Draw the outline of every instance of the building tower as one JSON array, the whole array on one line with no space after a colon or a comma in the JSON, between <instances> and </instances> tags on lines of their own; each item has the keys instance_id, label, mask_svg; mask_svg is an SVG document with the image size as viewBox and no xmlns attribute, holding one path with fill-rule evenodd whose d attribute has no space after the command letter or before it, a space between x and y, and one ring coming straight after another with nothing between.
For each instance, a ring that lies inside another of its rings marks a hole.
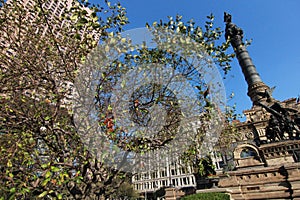
<instances>
[{"instance_id":1,"label":"building tower","mask_svg":"<svg viewBox=\"0 0 300 200\"><path fill-rule=\"evenodd\" d=\"M71 10L74 5L79 5L81 11L85 11L79 15L85 15L85 17L90 18L94 14L94 10L85 6L81 4L76 0L45 0L41 1L33 0L22 0L17 3L21 3L27 12L26 16L26 20L30 21L34 21L34 17L35 19L37 13L33 10L38 7L43 10L47 19L44 26L41 30L36 30L42 32L42 35L45 35L47 31L52 32L55 37L64 37L60 32L61 27L75 29L70 26L75 22L69 19L73 17L71 15L75 14L80 10ZM100 32L93 30L89 30L85 25L78 31L80 36L91 33L94 41L99 41L100 37ZM6 4L10 4L16 2L13 0L7 0ZM41 29L41 27L38 28Z\"/></svg>"}]
</instances>

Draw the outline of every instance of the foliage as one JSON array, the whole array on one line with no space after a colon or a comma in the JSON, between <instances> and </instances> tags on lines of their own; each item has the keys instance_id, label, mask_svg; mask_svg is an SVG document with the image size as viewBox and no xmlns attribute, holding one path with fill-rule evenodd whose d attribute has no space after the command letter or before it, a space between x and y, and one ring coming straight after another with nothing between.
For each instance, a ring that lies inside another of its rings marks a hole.
<instances>
[{"instance_id":1,"label":"foliage","mask_svg":"<svg viewBox=\"0 0 300 200\"><path fill-rule=\"evenodd\" d=\"M112 199L129 200L134 200L138 198L139 196L139 194L134 190L132 185L131 184L127 182L123 182L118 188L115 193L111 196Z\"/></svg>"},{"instance_id":2,"label":"foliage","mask_svg":"<svg viewBox=\"0 0 300 200\"><path fill-rule=\"evenodd\" d=\"M205 157L201 159L200 160L198 166L199 166L198 171L198 172L202 177L206 177L211 175L215 175L216 173L214 169L215 168L211 158L208 156Z\"/></svg>"},{"instance_id":3,"label":"foliage","mask_svg":"<svg viewBox=\"0 0 300 200\"><path fill-rule=\"evenodd\" d=\"M59 17L53 16L51 12L43 7L46 1L38 0L34 1L32 7L28 4L27 10L18 0L12 0L2 5L0 16L1 47L0 58L0 93L1 97L0 112L0 141L1 145L0 154L0 195L5 199L33 199L37 198L58 199L91 199L104 195L109 195L119 184L111 184L113 179L119 176L117 171L105 168L102 164L90 156L89 152L85 149L79 137L76 133L72 121L72 114L68 112L71 86L82 58L97 44L97 40L106 38L110 31L119 31L122 25L126 23L125 10L121 5L112 6L106 1L106 8L92 7L90 12L74 1L70 8L62 10L63 14ZM62 0L63 8L67 8L66 2Z\"/></svg>"},{"instance_id":4,"label":"foliage","mask_svg":"<svg viewBox=\"0 0 300 200\"><path fill-rule=\"evenodd\" d=\"M74 2L70 9L65 9L60 17L52 17L50 12L42 6L47 1L35 0L33 6L28 10L17 0L13 0L8 4L1 0L0 22L1 45L0 60L0 144L0 195L5 199L96 199L102 197L109 198L119 187L119 192L123 194L122 188L128 188L128 184L122 185L125 175L114 169L106 167L87 151L75 129L69 100L72 96L70 89L78 71L80 63L85 60L85 56L97 45L97 40L104 41L108 38L111 32L118 32L127 22L124 9L120 4L112 5L107 0L103 7L90 5L85 1L81 2L90 7L92 12L82 9L82 5ZM168 22L154 23L152 27L164 27L190 37L203 46L207 52L219 65L226 73L230 68L230 61L234 55L226 53L230 43L225 42L218 45L216 41L220 40L221 34L220 28L213 28L213 16L209 16L204 29L197 27L193 21L184 24L178 15L174 21L171 17ZM122 66L134 67L135 64L160 61L184 68L186 63L175 56L167 52L145 49L140 49L138 56L126 54L122 61L117 61L110 66L115 75L120 75ZM101 104L103 100L101 92L109 92L114 83L106 85L97 95L97 99L99 107L100 123L106 130L110 139L121 146L126 145L127 150L135 151L145 144L144 140L138 140L134 143L129 143L120 129L111 130L108 124L107 117L109 105ZM175 128L173 124L181 113L171 93L163 93L164 89L154 85L158 95L156 101L167 105L171 132ZM158 147L165 144L170 138L163 133L158 140L151 139L146 143L153 147ZM202 86L199 90L199 98L208 89ZM142 88L143 95L148 94L153 88ZM150 107L152 103L149 95L144 100ZM133 117L135 113L134 101L131 102ZM136 122L142 121L140 115L136 115ZM137 93L135 99L142 100ZM145 145L140 148L145 150Z\"/></svg>"},{"instance_id":5,"label":"foliage","mask_svg":"<svg viewBox=\"0 0 300 200\"><path fill-rule=\"evenodd\" d=\"M182 200L229 200L230 198L231 197L227 194L223 193L197 193L199 194L195 194L183 197Z\"/></svg>"},{"instance_id":6,"label":"foliage","mask_svg":"<svg viewBox=\"0 0 300 200\"><path fill-rule=\"evenodd\" d=\"M182 160L186 163L191 164L194 168L197 175L203 178L209 175L215 175L215 166L211 159L212 156L211 153L217 154L213 156L218 156L222 155L224 162L223 170L226 171L230 170L234 168L233 157L233 151L235 147L235 142L240 140L240 135L239 135L236 127L238 124L240 116L236 114L235 106L227 106L224 115L224 121L222 125L222 129L220 133L219 138L216 144L213 148L214 153L213 151L205 155L202 154L203 135L206 130L204 126L203 128L198 130L198 133L194 139L193 143L190 147L182 156Z\"/></svg>"},{"instance_id":7,"label":"foliage","mask_svg":"<svg viewBox=\"0 0 300 200\"><path fill-rule=\"evenodd\" d=\"M155 23L154 26L160 26L167 27L170 29L192 38L195 41L203 46L207 53L213 58L215 63L222 69L226 75L231 68L231 63L232 59L236 55L232 53L228 53L228 49L230 45L229 41L222 41L221 37L223 36L223 32L220 27L214 27L214 15L210 14L207 18L204 27L197 26L194 20L189 20L186 24L182 20L182 16L179 15L178 14L174 20L173 17L169 17L169 21L164 24L161 20L160 23Z\"/></svg>"},{"instance_id":8,"label":"foliage","mask_svg":"<svg viewBox=\"0 0 300 200\"><path fill-rule=\"evenodd\" d=\"M167 117L165 118L166 123L161 131L157 133L156 137L134 137L133 132L126 132L124 127L118 125L116 119L119 114L114 112L114 107L111 98L114 92L113 88L123 74L143 64L158 63L165 66L169 66L176 71L179 71L186 79L194 81L192 84L197 92L197 97L199 102L198 111L207 112L213 108L207 97L209 94L209 88L197 75L194 69L187 60L171 51L157 48L151 49L146 47L129 52L115 61L108 67L110 73L103 73L100 79L97 94L97 102L99 113L101 114L99 122L108 137L117 145L127 151L132 151L139 152L152 150L166 145L174 136L178 130L178 126L182 112L176 97L168 88L168 84L162 85L154 85L144 86L136 90L129 101L131 120L135 123L145 127L149 121L149 111L153 105L157 105L166 110ZM235 54L226 52L230 45L228 41L222 42L222 32L220 28L215 28L213 24L214 16L209 15L204 29L195 25L195 22L191 20L186 23L182 22L182 17L178 15L174 20L171 16L167 22L154 22L152 25L146 24L147 28L156 36L154 41L170 39L159 35L155 35L156 31L165 30L169 30L171 33L183 35L186 39L186 45L189 39L194 40L213 60L221 69L226 75L230 68L230 63ZM204 118L211 118L212 114L207 114ZM169 81L173 81L176 77L171 77ZM192 47L188 47L192 52Z\"/></svg>"}]
</instances>

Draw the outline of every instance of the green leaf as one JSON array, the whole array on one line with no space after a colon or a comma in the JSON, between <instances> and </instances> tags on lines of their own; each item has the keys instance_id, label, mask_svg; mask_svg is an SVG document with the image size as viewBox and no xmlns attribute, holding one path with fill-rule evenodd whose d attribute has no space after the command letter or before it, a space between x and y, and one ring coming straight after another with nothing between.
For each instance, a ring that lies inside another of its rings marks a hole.
<instances>
[{"instance_id":1,"label":"green leaf","mask_svg":"<svg viewBox=\"0 0 300 200\"><path fill-rule=\"evenodd\" d=\"M45 178L49 178L50 177L52 173L49 171L47 171L45 175Z\"/></svg>"},{"instance_id":2,"label":"green leaf","mask_svg":"<svg viewBox=\"0 0 300 200\"><path fill-rule=\"evenodd\" d=\"M78 15L76 14L73 15L69 18L73 21L75 21L78 17Z\"/></svg>"},{"instance_id":3,"label":"green leaf","mask_svg":"<svg viewBox=\"0 0 300 200\"><path fill-rule=\"evenodd\" d=\"M50 164L42 164L41 167L42 169L46 169L49 165Z\"/></svg>"},{"instance_id":4,"label":"green leaf","mask_svg":"<svg viewBox=\"0 0 300 200\"><path fill-rule=\"evenodd\" d=\"M23 194L31 192L30 191L30 189L26 188L22 188L22 192Z\"/></svg>"},{"instance_id":5,"label":"green leaf","mask_svg":"<svg viewBox=\"0 0 300 200\"><path fill-rule=\"evenodd\" d=\"M51 117L50 116L46 116L45 119L47 121L49 121Z\"/></svg>"},{"instance_id":6,"label":"green leaf","mask_svg":"<svg viewBox=\"0 0 300 200\"><path fill-rule=\"evenodd\" d=\"M63 198L62 194L58 194L57 197L59 200L61 200Z\"/></svg>"},{"instance_id":7,"label":"green leaf","mask_svg":"<svg viewBox=\"0 0 300 200\"><path fill-rule=\"evenodd\" d=\"M51 166L51 170L52 172L56 172L60 171L60 168L53 166Z\"/></svg>"},{"instance_id":8,"label":"green leaf","mask_svg":"<svg viewBox=\"0 0 300 200\"><path fill-rule=\"evenodd\" d=\"M47 195L47 193L49 192L46 191L42 192L39 196L38 194L38 198L42 198Z\"/></svg>"},{"instance_id":9,"label":"green leaf","mask_svg":"<svg viewBox=\"0 0 300 200\"><path fill-rule=\"evenodd\" d=\"M11 160L8 160L7 165L7 167L12 167L12 163Z\"/></svg>"},{"instance_id":10,"label":"green leaf","mask_svg":"<svg viewBox=\"0 0 300 200\"><path fill-rule=\"evenodd\" d=\"M44 180L41 184L43 186L47 185L48 181L49 182L51 178L48 178Z\"/></svg>"},{"instance_id":11,"label":"green leaf","mask_svg":"<svg viewBox=\"0 0 300 200\"><path fill-rule=\"evenodd\" d=\"M10 189L10 193L15 193L16 192L16 188L14 187Z\"/></svg>"}]
</instances>

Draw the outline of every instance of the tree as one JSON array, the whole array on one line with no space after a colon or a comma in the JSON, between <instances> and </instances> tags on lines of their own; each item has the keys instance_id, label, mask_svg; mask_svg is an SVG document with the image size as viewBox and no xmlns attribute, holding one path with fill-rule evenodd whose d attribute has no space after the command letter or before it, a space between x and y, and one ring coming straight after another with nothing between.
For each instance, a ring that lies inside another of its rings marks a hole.
<instances>
[{"instance_id":1,"label":"tree","mask_svg":"<svg viewBox=\"0 0 300 200\"><path fill-rule=\"evenodd\" d=\"M120 31L122 25L126 24L125 9L120 5L112 6L106 0L106 8L90 6L90 10L84 9L84 5L74 1L69 9L63 9L63 13L60 17L53 16L51 12L43 7L46 1L36 0L30 8L23 6L20 1L15 0L8 3L1 2L0 26L1 36L0 86L1 102L0 108L1 112L0 120L1 144L0 174L1 180L0 192L2 199L33 199L38 198L55 199L94 199L102 195L110 195L107 191L112 192L109 188L117 188L119 185L112 185L112 180L118 176L117 172L104 167L92 157L84 147L72 124L72 115L68 110L68 101L70 86L74 80L79 65L81 61L93 47L97 45L97 37L103 40L112 31ZM62 7L67 8L68 4Z\"/></svg>"},{"instance_id":2,"label":"tree","mask_svg":"<svg viewBox=\"0 0 300 200\"><path fill-rule=\"evenodd\" d=\"M228 41L221 42L222 32L220 28L215 28L213 25L214 15L209 15L204 27L196 26L194 21L191 20L186 23L182 22L182 17L177 15L174 20L171 16L167 22L155 22L151 25L147 24L146 25L153 35L153 39L157 44L157 48L148 48L146 44L139 47L132 51L130 45L124 48L126 53L114 60L111 60L98 80L97 101L97 111L99 114L99 122L105 134L115 146L125 152L132 152L139 154L146 154L143 161L142 157L138 162L145 163L149 162L149 157L147 153L154 152L153 159L157 159L157 149L168 149L173 153L182 154L181 149L177 152L169 145L177 136L178 131L191 132L194 124L183 122L183 110L194 110L200 115L193 121L201 121L203 130L194 135L186 137L185 141L189 140L189 148L183 155L183 159L190 163L198 165L200 161L195 158L200 156L205 157L202 152L203 136L210 125L213 118L218 118L221 114L220 108L211 101L210 92L211 88L205 82L201 73L198 72L191 62L192 59L185 59L191 55L184 56L189 52L195 52L199 55L204 52L222 69L225 75L230 69L230 63L235 54L226 52L230 44ZM180 99L172 89L171 83L176 83L178 88L183 87L184 83L179 81L177 72L195 88L197 103L185 109L180 102L187 99ZM144 69L149 70L156 70L156 76L162 79L162 83L151 82L148 73L142 73ZM148 133L157 128L152 124L153 120L158 127L160 121L164 121L162 128L154 134ZM174 74L165 79L164 72L166 69L175 70ZM100 56L97 60L102 67L107 62L100 62L106 58ZM135 71L131 75L129 79L124 78L124 74L132 73L135 68L141 71ZM177 47L168 46L170 40L174 40ZM183 131L179 126L182 122L188 124ZM128 90L118 95L114 94L116 90ZM158 112L152 108L159 107L160 111L164 110L165 114ZM124 104L128 104L129 108L128 110L120 108ZM129 120L129 125L119 122ZM138 125L141 129L136 129L132 124ZM156 162L150 162L149 169ZM119 46L117 42L110 46ZM156 115L149 115L152 111ZM205 61L206 57L199 59ZM105 53L97 53L102 56ZM121 97L115 99L115 95ZM142 127L148 127L147 131ZM139 66L145 67L140 70ZM132 153L127 156L133 157ZM161 69L158 65L164 66ZM221 126L216 123L214 126ZM159 162L164 162L161 158ZM120 86L117 85L122 82Z\"/></svg>"},{"instance_id":3,"label":"tree","mask_svg":"<svg viewBox=\"0 0 300 200\"><path fill-rule=\"evenodd\" d=\"M128 182L124 181L126 182L123 182L112 196L113 199L128 200L134 200L138 198L139 197L138 193L134 190L132 185Z\"/></svg>"},{"instance_id":4,"label":"tree","mask_svg":"<svg viewBox=\"0 0 300 200\"><path fill-rule=\"evenodd\" d=\"M69 100L72 96L70 89L76 79L81 63L86 61L86 57L97 44L97 38L102 42L108 41L113 33L118 33L127 22L124 8L119 4L112 6L109 1L105 1L105 8L97 6L92 6L84 1L79 4L74 1L70 9L64 9L61 17L52 17L50 12L43 7L45 1L39 0L34 0L32 9L27 9L17 0L13 0L8 3L1 1L0 26L1 35L0 70L0 141L1 145L0 154L0 193L3 199L33 199L37 198L54 199L95 199L112 196L122 183L127 174L120 168L111 168L97 158L85 145L74 121L73 114L70 110L71 105ZM133 94L130 104L130 113L134 122L142 124L147 122L147 113L152 105L158 104L164 107L167 113L166 125L157 137L152 138L142 137L134 138L127 132L116 126L115 120L109 116L114 114L107 100L118 76L139 64L152 63L169 63L187 76L192 75L193 69L188 67L188 62L172 52L143 48L134 52L138 54L125 53L121 58L114 61L99 80L111 80L99 86L96 97L100 125L111 142L127 152L144 152L164 146L173 139L174 133L177 129L181 110L178 100L172 91L158 84L146 85ZM225 53L230 43L226 42L217 44L222 32L219 28L213 28L213 16L209 16L204 29L196 26L194 22L183 23L181 17L177 15L176 19L169 18L167 22L154 23L149 29L154 30L162 28L190 37L203 47L208 54L213 58L226 73L230 68L230 61L233 55ZM207 111L212 107L204 97L209 88L199 79L193 79L199 81L194 85L197 89L202 108ZM91 11L83 9L83 5L90 7ZM121 39L120 43L127 43Z\"/></svg>"}]
</instances>

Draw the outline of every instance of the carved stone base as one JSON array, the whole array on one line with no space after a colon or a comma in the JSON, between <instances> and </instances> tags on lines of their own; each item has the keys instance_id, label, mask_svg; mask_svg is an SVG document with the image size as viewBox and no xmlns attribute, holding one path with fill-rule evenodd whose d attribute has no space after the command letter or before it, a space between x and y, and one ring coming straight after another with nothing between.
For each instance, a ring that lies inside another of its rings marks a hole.
<instances>
[{"instance_id":1,"label":"carved stone base","mask_svg":"<svg viewBox=\"0 0 300 200\"><path fill-rule=\"evenodd\" d=\"M231 195L234 200L257 199L283 199L300 198L300 169L299 171L300 163L292 163L294 164L283 165L281 166L267 167L259 169L233 171L221 176L219 183L219 187L226 188Z\"/></svg>"},{"instance_id":2,"label":"carved stone base","mask_svg":"<svg viewBox=\"0 0 300 200\"><path fill-rule=\"evenodd\" d=\"M272 99L268 99L268 96L263 96L268 94L266 93L271 91L270 90L270 89L265 83L261 82L258 82L248 87L248 95L251 99L254 104L255 104L255 102L267 103L267 102ZM270 96L269 98L271 98Z\"/></svg>"},{"instance_id":3,"label":"carved stone base","mask_svg":"<svg viewBox=\"0 0 300 200\"><path fill-rule=\"evenodd\" d=\"M232 198L236 200L253 199L295 199L300 198L300 164L298 159L300 148L300 140L287 140L284 141L261 145L258 149L263 153L266 167L255 162L251 156L243 159L237 159L238 165L236 171L230 171L224 174L220 175L220 179L218 186L225 189L231 194Z\"/></svg>"}]
</instances>

